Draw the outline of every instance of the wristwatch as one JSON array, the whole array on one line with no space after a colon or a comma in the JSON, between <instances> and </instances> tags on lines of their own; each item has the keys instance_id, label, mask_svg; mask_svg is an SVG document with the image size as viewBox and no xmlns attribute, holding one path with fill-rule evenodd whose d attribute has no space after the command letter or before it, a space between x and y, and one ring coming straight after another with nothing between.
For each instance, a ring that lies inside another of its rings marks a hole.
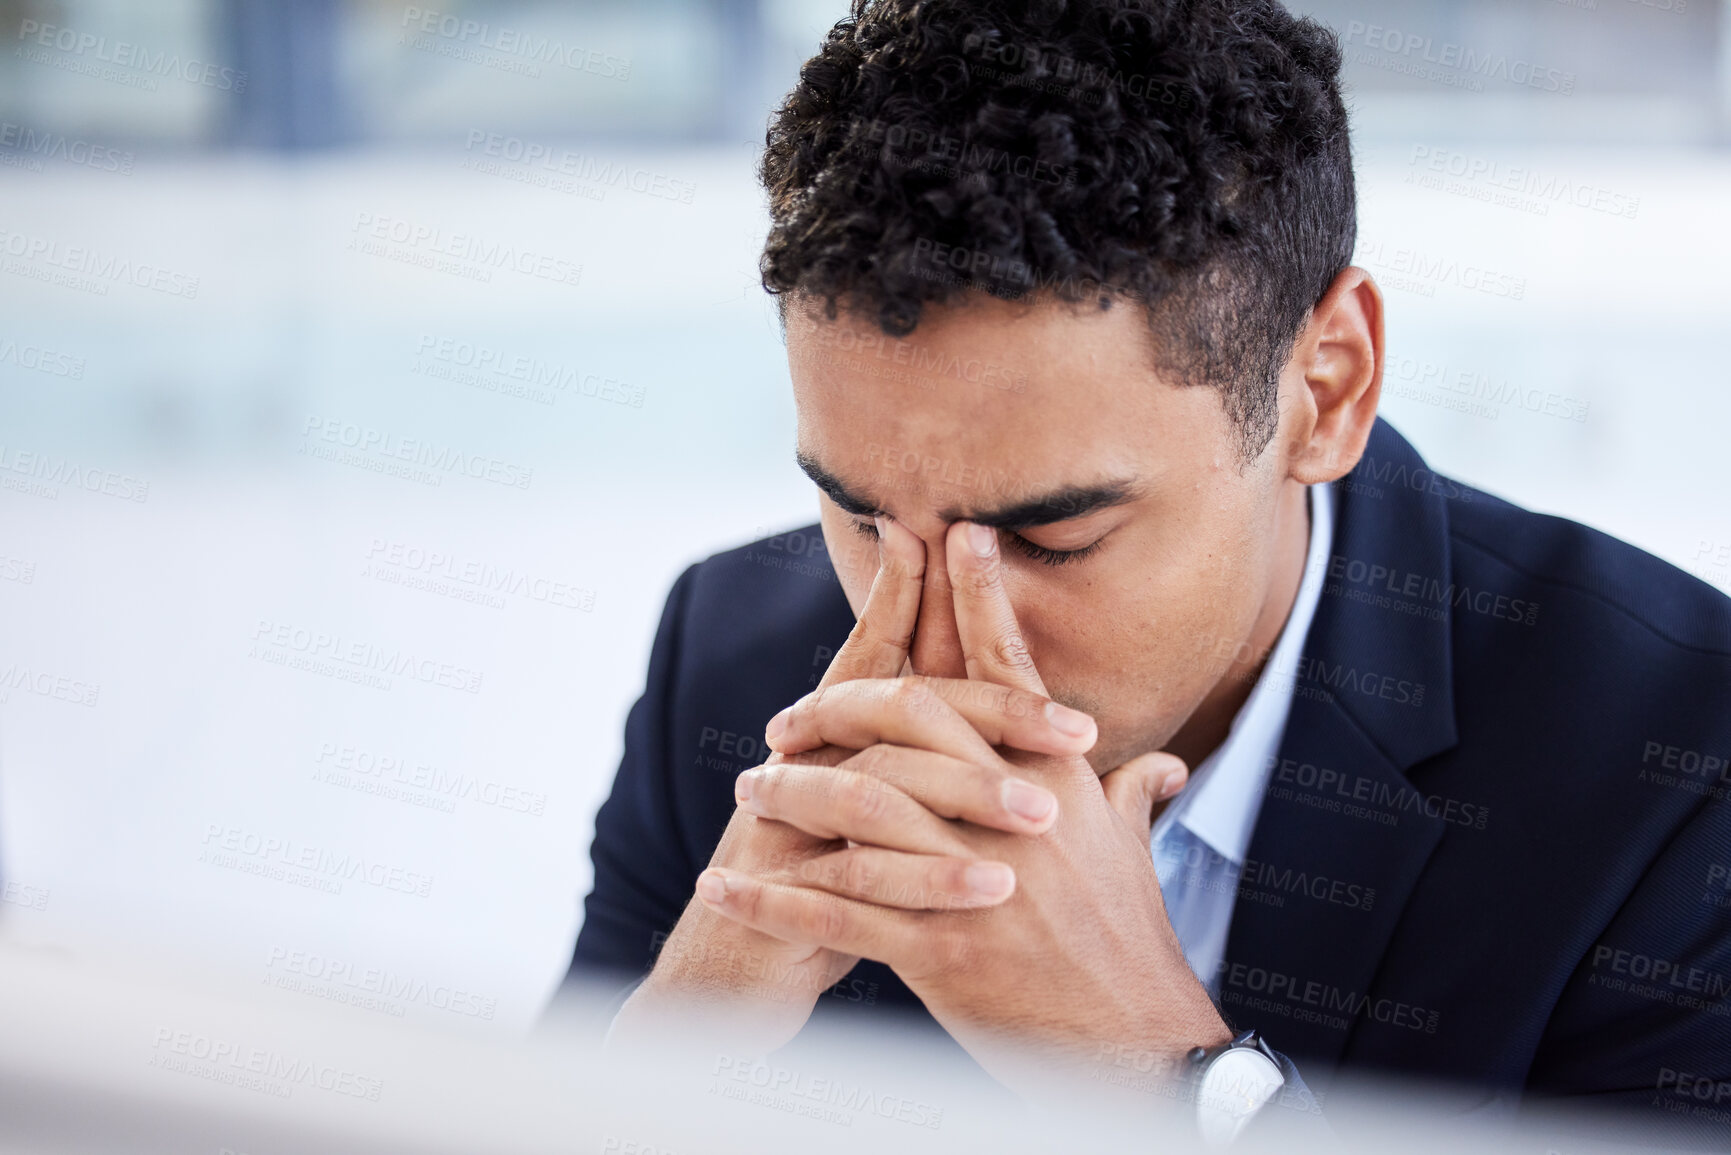
<instances>
[{"instance_id":1,"label":"wristwatch","mask_svg":"<svg viewBox=\"0 0 1731 1155\"><path fill-rule=\"evenodd\" d=\"M1187 1053L1199 1128L1206 1144L1223 1146L1232 1142L1248 1122L1284 1087L1286 1080L1271 1048L1254 1029L1240 1034L1224 1044L1212 1048L1196 1047Z\"/></svg>"}]
</instances>

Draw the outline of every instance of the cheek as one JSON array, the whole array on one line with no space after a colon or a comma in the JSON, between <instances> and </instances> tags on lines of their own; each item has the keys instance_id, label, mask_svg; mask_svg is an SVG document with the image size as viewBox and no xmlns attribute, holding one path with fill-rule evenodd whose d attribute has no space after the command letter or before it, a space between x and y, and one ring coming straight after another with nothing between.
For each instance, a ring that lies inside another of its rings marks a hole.
<instances>
[{"instance_id":1,"label":"cheek","mask_svg":"<svg viewBox=\"0 0 1731 1155\"><path fill-rule=\"evenodd\" d=\"M1116 719L1187 707L1208 681L1203 660L1215 637L1237 640L1254 620L1253 607L1247 609L1221 574L1239 566L1239 560L1203 550L1180 561L1156 551L1140 552L1111 569L1084 576L1081 571L1045 571L1017 565L1006 577L1006 588L1035 660L1055 691L1060 685L1094 711Z\"/></svg>"},{"instance_id":2,"label":"cheek","mask_svg":"<svg viewBox=\"0 0 1731 1155\"><path fill-rule=\"evenodd\" d=\"M1014 615L1038 667L1058 681L1095 678L1101 667L1110 663L1113 649L1124 644L1125 622L1133 622L1145 608L1135 605L1134 592L1107 581L1066 578L1061 571L1010 562L1003 581Z\"/></svg>"}]
</instances>

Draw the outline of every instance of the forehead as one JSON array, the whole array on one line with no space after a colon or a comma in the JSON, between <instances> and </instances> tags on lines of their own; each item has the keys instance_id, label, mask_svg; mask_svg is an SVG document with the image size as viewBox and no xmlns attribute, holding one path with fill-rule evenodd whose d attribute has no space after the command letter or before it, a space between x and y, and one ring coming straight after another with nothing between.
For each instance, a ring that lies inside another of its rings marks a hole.
<instances>
[{"instance_id":1,"label":"forehead","mask_svg":"<svg viewBox=\"0 0 1731 1155\"><path fill-rule=\"evenodd\" d=\"M934 499L979 504L978 499L1134 475L1152 480L1198 452L1210 455L1214 438L1227 445L1224 412L1209 389L1175 387L1159 377L1143 312L1120 300L1107 310L1058 302L1032 305L977 298L957 306L927 307L914 331L902 339L886 336L873 320L845 313L827 321L819 309L789 304L787 344L798 415L798 450L859 492L890 482L903 491L918 489Z\"/></svg>"}]
</instances>

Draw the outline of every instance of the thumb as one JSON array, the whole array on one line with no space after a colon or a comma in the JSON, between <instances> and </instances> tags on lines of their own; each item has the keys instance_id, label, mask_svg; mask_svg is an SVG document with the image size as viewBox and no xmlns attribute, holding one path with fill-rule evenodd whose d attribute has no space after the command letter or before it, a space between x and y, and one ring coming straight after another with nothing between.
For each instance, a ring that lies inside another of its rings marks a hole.
<instances>
[{"instance_id":1,"label":"thumb","mask_svg":"<svg viewBox=\"0 0 1731 1155\"><path fill-rule=\"evenodd\" d=\"M1169 753L1154 751L1137 756L1101 777L1101 785L1109 804L1145 841L1151 832L1155 806L1177 794L1188 781L1188 768L1182 760Z\"/></svg>"}]
</instances>

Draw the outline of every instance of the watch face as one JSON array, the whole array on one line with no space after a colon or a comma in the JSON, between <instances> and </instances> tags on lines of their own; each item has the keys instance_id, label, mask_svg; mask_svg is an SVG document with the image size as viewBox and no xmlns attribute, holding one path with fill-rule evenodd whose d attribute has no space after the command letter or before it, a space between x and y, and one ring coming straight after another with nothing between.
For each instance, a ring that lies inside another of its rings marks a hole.
<instances>
[{"instance_id":1,"label":"watch face","mask_svg":"<svg viewBox=\"0 0 1731 1155\"><path fill-rule=\"evenodd\" d=\"M1211 1143L1230 1142L1249 1119L1257 1113L1284 1084L1285 1080L1277 1065L1259 1051L1249 1047L1235 1047L1220 1054L1208 1065L1201 1078L1197 1093L1198 1117L1205 1140Z\"/></svg>"}]
</instances>

